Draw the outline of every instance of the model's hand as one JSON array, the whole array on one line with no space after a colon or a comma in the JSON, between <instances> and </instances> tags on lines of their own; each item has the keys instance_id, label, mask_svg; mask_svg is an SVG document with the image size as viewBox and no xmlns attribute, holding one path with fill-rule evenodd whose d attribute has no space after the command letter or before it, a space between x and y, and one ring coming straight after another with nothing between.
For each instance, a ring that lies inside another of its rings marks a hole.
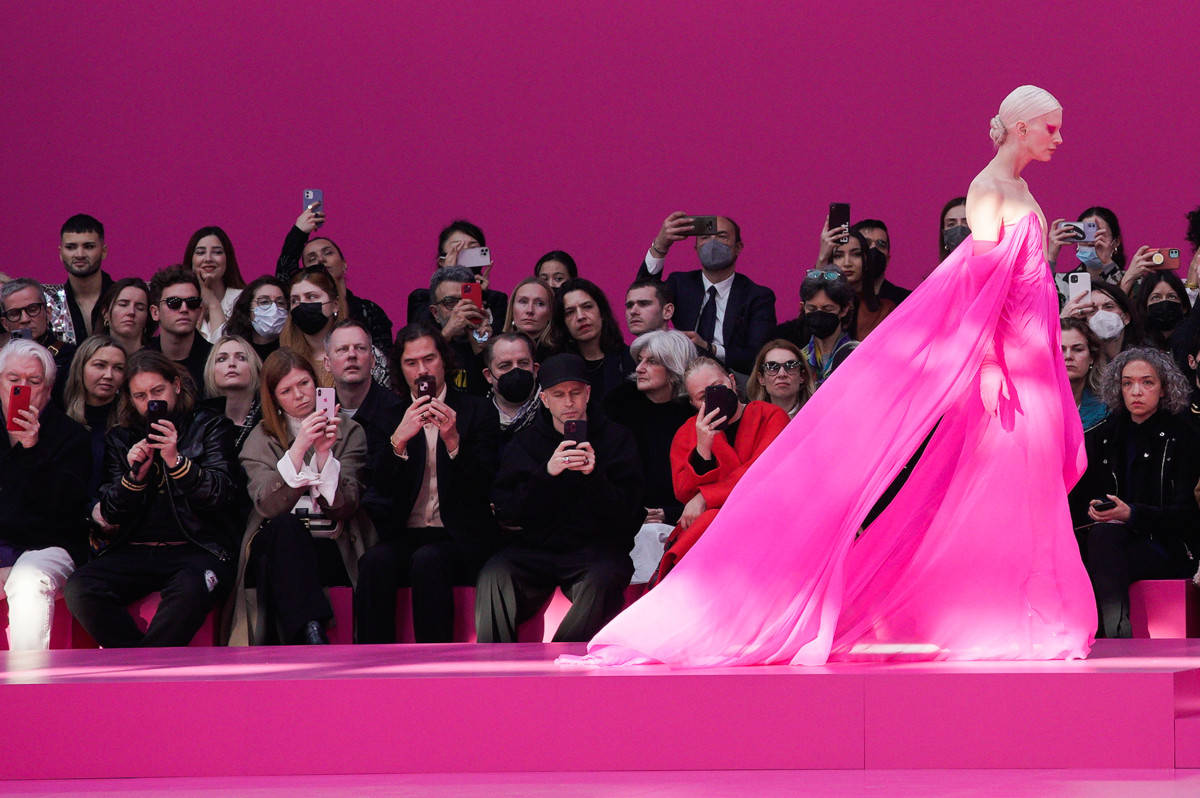
<instances>
[{"instance_id":1,"label":"model's hand","mask_svg":"<svg viewBox=\"0 0 1200 798\"><path fill-rule=\"evenodd\" d=\"M1109 510L1099 511L1095 507L1101 500L1093 500L1089 503L1088 516L1093 520L1100 523L1113 522L1128 522L1131 517L1131 508L1117 496L1108 493L1106 498L1116 503L1115 507Z\"/></svg>"},{"instance_id":2,"label":"model's hand","mask_svg":"<svg viewBox=\"0 0 1200 798\"><path fill-rule=\"evenodd\" d=\"M697 519L707 508L705 500L701 493L697 493L693 498L686 503L680 517L679 526L682 529L686 529L692 525Z\"/></svg>"},{"instance_id":3,"label":"model's hand","mask_svg":"<svg viewBox=\"0 0 1200 798\"><path fill-rule=\"evenodd\" d=\"M685 238L693 229L694 220L682 211L676 211L669 215L664 221L653 242L653 246L657 254L661 253L661 258L665 256L672 244Z\"/></svg>"},{"instance_id":4,"label":"model's hand","mask_svg":"<svg viewBox=\"0 0 1200 798\"><path fill-rule=\"evenodd\" d=\"M1086 319L1097 309L1091 295L1091 291L1077 295L1070 299L1065 303L1060 315L1063 319L1069 318Z\"/></svg>"},{"instance_id":5,"label":"model's hand","mask_svg":"<svg viewBox=\"0 0 1200 798\"><path fill-rule=\"evenodd\" d=\"M1002 369L997 365L985 365L981 368L980 379L980 394L986 413L990 415L997 415L1001 396L1006 399L1010 398Z\"/></svg>"},{"instance_id":6,"label":"model's hand","mask_svg":"<svg viewBox=\"0 0 1200 798\"><path fill-rule=\"evenodd\" d=\"M312 203L299 215L294 226L306 233L311 233L325 222L325 214L321 208L322 202L318 201Z\"/></svg>"},{"instance_id":7,"label":"model's hand","mask_svg":"<svg viewBox=\"0 0 1200 798\"><path fill-rule=\"evenodd\" d=\"M720 415L720 408L715 408L706 415L697 414L695 421L697 437L696 451L700 458L707 461L712 459L712 447L715 436L721 431L715 428L719 426L727 419Z\"/></svg>"},{"instance_id":8,"label":"model's hand","mask_svg":"<svg viewBox=\"0 0 1200 798\"><path fill-rule=\"evenodd\" d=\"M820 238L820 244L816 267L823 268L832 262L834 250L842 243L841 239L849 236L849 225L842 225L830 230L829 221L827 214Z\"/></svg>"}]
</instances>

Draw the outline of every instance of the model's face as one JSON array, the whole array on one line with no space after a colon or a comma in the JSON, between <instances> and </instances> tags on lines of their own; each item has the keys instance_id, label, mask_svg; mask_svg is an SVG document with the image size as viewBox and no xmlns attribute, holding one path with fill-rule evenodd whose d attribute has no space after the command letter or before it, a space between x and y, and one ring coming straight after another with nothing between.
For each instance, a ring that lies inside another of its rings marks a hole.
<instances>
[{"instance_id":1,"label":"model's face","mask_svg":"<svg viewBox=\"0 0 1200 798\"><path fill-rule=\"evenodd\" d=\"M541 399L554 419L560 423L569 420L576 420L586 418L586 409L590 393L590 386L586 383L575 381L565 381L541 392Z\"/></svg>"},{"instance_id":2,"label":"model's face","mask_svg":"<svg viewBox=\"0 0 1200 798\"><path fill-rule=\"evenodd\" d=\"M766 353L762 368L756 377L772 399L779 401L789 400L793 403L798 398L803 376L803 365L800 359L788 349L774 348Z\"/></svg>"},{"instance_id":3,"label":"model's face","mask_svg":"<svg viewBox=\"0 0 1200 798\"><path fill-rule=\"evenodd\" d=\"M960 226L967 226L966 211L965 204L950 206L942 220L942 229L948 229Z\"/></svg>"},{"instance_id":4,"label":"model's face","mask_svg":"<svg viewBox=\"0 0 1200 798\"><path fill-rule=\"evenodd\" d=\"M5 368L0 374L0 397L7 417L7 405L13 386L23 386L30 394L30 409L39 414L49 401L52 383L45 379L45 370L41 362L36 356L10 356Z\"/></svg>"},{"instance_id":5,"label":"model's face","mask_svg":"<svg viewBox=\"0 0 1200 798\"><path fill-rule=\"evenodd\" d=\"M692 405L698 412L703 410L706 388L713 385L724 385L736 391L736 383L733 377L724 373L719 369L712 366L703 366L689 373L685 381L685 389Z\"/></svg>"},{"instance_id":6,"label":"model's face","mask_svg":"<svg viewBox=\"0 0 1200 798\"><path fill-rule=\"evenodd\" d=\"M1150 364L1143 361L1130 361L1121 372L1121 389L1125 406L1134 421L1140 423L1156 412L1162 397L1163 389L1157 371Z\"/></svg>"},{"instance_id":7,"label":"model's face","mask_svg":"<svg viewBox=\"0 0 1200 798\"><path fill-rule=\"evenodd\" d=\"M99 271L107 250L105 244L97 232L63 233L59 248L60 258L69 275L79 277L89 276Z\"/></svg>"},{"instance_id":8,"label":"model's face","mask_svg":"<svg viewBox=\"0 0 1200 798\"><path fill-rule=\"evenodd\" d=\"M97 406L107 404L113 400L124 381L126 354L122 348L109 346L98 349L84 365L83 372L83 384L86 404Z\"/></svg>"},{"instance_id":9,"label":"model's face","mask_svg":"<svg viewBox=\"0 0 1200 798\"><path fill-rule=\"evenodd\" d=\"M3 301L3 325L10 332L21 329L29 330L33 339L40 340L47 330L48 322L45 296L37 287L29 286L12 293ZM16 318L8 318L10 313Z\"/></svg>"},{"instance_id":10,"label":"model's face","mask_svg":"<svg viewBox=\"0 0 1200 798\"><path fill-rule=\"evenodd\" d=\"M584 342L594 340L601 334L601 314L597 304L590 294L582 290L569 291L563 298L564 308L564 317L567 329L572 338L578 342Z\"/></svg>"},{"instance_id":11,"label":"model's face","mask_svg":"<svg viewBox=\"0 0 1200 798\"><path fill-rule=\"evenodd\" d=\"M147 295L143 290L135 286L127 286L117 295L108 314L109 329L113 334L126 338L139 338L146 326L149 316L149 304Z\"/></svg>"},{"instance_id":12,"label":"model's face","mask_svg":"<svg viewBox=\"0 0 1200 798\"><path fill-rule=\"evenodd\" d=\"M836 245L830 262L843 273L847 281L853 285L861 282L863 273L863 257L862 246L856 238L850 235L848 243Z\"/></svg>"},{"instance_id":13,"label":"model's face","mask_svg":"<svg viewBox=\"0 0 1200 798\"><path fill-rule=\"evenodd\" d=\"M1093 364L1093 360L1089 352L1087 341L1084 335L1077 330L1069 329L1062 332L1061 349L1067 374L1070 380L1080 380L1087 376L1089 370Z\"/></svg>"},{"instance_id":14,"label":"model's face","mask_svg":"<svg viewBox=\"0 0 1200 798\"><path fill-rule=\"evenodd\" d=\"M302 250L302 259L305 267L318 266L323 266L335 281L343 280L346 270L346 264L341 254L329 239L321 238L316 238L309 241Z\"/></svg>"},{"instance_id":15,"label":"model's face","mask_svg":"<svg viewBox=\"0 0 1200 798\"><path fill-rule=\"evenodd\" d=\"M249 357L244 346L234 341L227 341L218 348L214 361L213 381L220 390L225 391L243 390L249 388L253 381L253 375Z\"/></svg>"},{"instance_id":16,"label":"model's face","mask_svg":"<svg viewBox=\"0 0 1200 798\"><path fill-rule=\"evenodd\" d=\"M660 301L656 290L651 287L642 286L628 290L625 303L625 311L627 326L631 333L636 336L655 330L665 329L668 321L673 315L674 306L669 304L665 306Z\"/></svg>"},{"instance_id":17,"label":"model's face","mask_svg":"<svg viewBox=\"0 0 1200 798\"><path fill-rule=\"evenodd\" d=\"M194 331L203 312L199 292L191 283L180 283L165 287L159 302L151 308L151 314L163 330L181 336L186 336ZM189 307L189 301L195 308Z\"/></svg>"},{"instance_id":18,"label":"model's face","mask_svg":"<svg viewBox=\"0 0 1200 798\"><path fill-rule=\"evenodd\" d=\"M519 287L512 298L513 308L513 324L516 329L534 338L541 334L550 323L552 311L552 296L545 285L528 283Z\"/></svg>"},{"instance_id":19,"label":"model's face","mask_svg":"<svg viewBox=\"0 0 1200 798\"><path fill-rule=\"evenodd\" d=\"M166 402L168 412L174 411L181 391L181 386L178 379L168 380L163 376L155 372L140 372L128 380L128 388L131 400L138 414L144 419L147 414L148 402L152 400L161 400Z\"/></svg>"},{"instance_id":20,"label":"model's face","mask_svg":"<svg viewBox=\"0 0 1200 798\"><path fill-rule=\"evenodd\" d=\"M326 348L326 367L338 385L360 385L369 380L373 357L369 335L362 329L355 327L346 327L334 331Z\"/></svg>"},{"instance_id":21,"label":"model's face","mask_svg":"<svg viewBox=\"0 0 1200 798\"><path fill-rule=\"evenodd\" d=\"M313 412L315 408L316 385L311 375L305 370L294 368L279 381L274 390L274 397L281 410L290 417L297 419L304 419Z\"/></svg>"},{"instance_id":22,"label":"model's face","mask_svg":"<svg viewBox=\"0 0 1200 798\"><path fill-rule=\"evenodd\" d=\"M434 394L439 394L445 382L444 364L433 338L426 336L407 342L401 356L401 371L412 394L416 395L416 380L423 376L431 376L435 379Z\"/></svg>"},{"instance_id":23,"label":"model's face","mask_svg":"<svg viewBox=\"0 0 1200 798\"><path fill-rule=\"evenodd\" d=\"M220 239L215 235L210 235L200 238L193 251L192 260L192 269L201 280L206 283L211 280L223 281L227 263L225 248Z\"/></svg>"},{"instance_id":24,"label":"model's face","mask_svg":"<svg viewBox=\"0 0 1200 798\"><path fill-rule=\"evenodd\" d=\"M1102 263L1111 263L1113 255L1120 245L1120 237L1114 238L1112 229L1108 222L1102 217L1097 215L1093 215L1082 218L1080 222L1094 222L1097 226L1096 240L1093 246Z\"/></svg>"},{"instance_id":25,"label":"model's face","mask_svg":"<svg viewBox=\"0 0 1200 798\"><path fill-rule=\"evenodd\" d=\"M1034 159L1042 161L1049 161L1056 149L1063 141L1061 130L1063 118L1062 109L1057 110L1037 117L1027 123L1024 146Z\"/></svg>"},{"instance_id":26,"label":"model's face","mask_svg":"<svg viewBox=\"0 0 1200 798\"><path fill-rule=\"evenodd\" d=\"M868 241L868 245L872 248L877 250L886 257L884 258L890 260L890 238L886 230L879 228L863 228L859 231Z\"/></svg>"},{"instance_id":27,"label":"model's face","mask_svg":"<svg viewBox=\"0 0 1200 798\"><path fill-rule=\"evenodd\" d=\"M552 289L556 289L570 279L570 275L566 265L556 260L550 260L541 264L538 270L537 278Z\"/></svg>"},{"instance_id":28,"label":"model's face","mask_svg":"<svg viewBox=\"0 0 1200 798\"><path fill-rule=\"evenodd\" d=\"M639 391L646 393L662 390L670 385L670 374L665 365L647 349L643 349L638 356L635 371L636 384Z\"/></svg>"}]
</instances>

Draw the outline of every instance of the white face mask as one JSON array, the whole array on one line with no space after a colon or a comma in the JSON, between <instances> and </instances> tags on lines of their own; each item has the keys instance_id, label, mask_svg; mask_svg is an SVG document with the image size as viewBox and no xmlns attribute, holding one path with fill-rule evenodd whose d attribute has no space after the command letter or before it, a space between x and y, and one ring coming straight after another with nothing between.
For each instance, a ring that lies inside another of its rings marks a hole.
<instances>
[{"instance_id":1,"label":"white face mask","mask_svg":"<svg viewBox=\"0 0 1200 798\"><path fill-rule=\"evenodd\" d=\"M1088 323L1092 330L1103 340L1114 340L1123 330L1126 324L1117 313L1105 310L1099 310L1091 316Z\"/></svg>"},{"instance_id":2,"label":"white face mask","mask_svg":"<svg viewBox=\"0 0 1200 798\"><path fill-rule=\"evenodd\" d=\"M278 336L282 330L289 315L287 310L274 303L267 306L255 305L253 309L252 325L255 332L264 337Z\"/></svg>"}]
</instances>

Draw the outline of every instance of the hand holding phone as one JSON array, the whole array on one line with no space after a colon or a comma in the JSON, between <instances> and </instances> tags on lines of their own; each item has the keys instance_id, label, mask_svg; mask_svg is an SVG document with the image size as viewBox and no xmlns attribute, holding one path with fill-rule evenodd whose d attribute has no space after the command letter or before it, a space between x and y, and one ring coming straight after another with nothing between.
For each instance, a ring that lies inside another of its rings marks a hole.
<instances>
[{"instance_id":1,"label":"hand holding phone","mask_svg":"<svg viewBox=\"0 0 1200 798\"><path fill-rule=\"evenodd\" d=\"M717 234L717 218L714 214L704 216L691 216L692 222L691 228L684 233L685 236L712 236Z\"/></svg>"},{"instance_id":2,"label":"hand holding phone","mask_svg":"<svg viewBox=\"0 0 1200 798\"><path fill-rule=\"evenodd\" d=\"M326 418L332 420L336 414L336 389L329 387L318 387L316 390L316 398L315 402L317 411L322 413Z\"/></svg>"},{"instance_id":3,"label":"hand holding phone","mask_svg":"<svg viewBox=\"0 0 1200 798\"><path fill-rule=\"evenodd\" d=\"M415 381L416 396L419 398L424 396L433 397L435 393L436 382L433 376L429 375L423 375L417 377Z\"/></svg>"},{"instance_id":4,"label":"hand holding phone","mask_svg":"<svg viewBox=\"0 0 1200 798\"><path fill-rule=\"evenodd\" d=\"M1067 275L1068 291L1068 299L1073 300L1082 295L1091 293L1091 275L1087 272L1072 272Z\"/></svg>"},{"instance_id":5,"label":"hand holding phone","mask_svg":"<svg viewBox=\"0 0 1200 798\"><path fill-rule=\"evenodd\" d=\"M476 272L480 271L485 267L493 265L490 253L490 248L485 246L471 247L460 250L457 257L457 265L469 268Z\"/></svg>"},{"instance_id":6,"label":"hand holding phone","mask_svg":"<svg viewBox=\"0 0 1200 798\"><path fill-rule=\"evenodd\" d=\"M303 200L302 211L314 210L320 213L324 214L325 208L323 197L323 190L319 189L305 189L303 192ZM320 203L318 208L314 209L312 205Z\"/></svg>"},{"instance_id":7,"label":"hand holding phone","mask_svg":"<svg viewBox=\"0 0 1200 798\"><path fill-rule=\"evenodd\" d=\"M1115 509L1116 505L1115 501L1108 499L1100 499L1092 501L1092 508L1098 512L1103 512Z\"/></svg>"},{"instance_id":8,"label":"hand holding phone","mask_svg":"<svg viewBox=\"0 0 1200 798\"><path fill-rule=\"evenodd\" d=\"M723 429L731 423L737 410L738 402L737 394L726 385L709 385L705 390L705 398L703 408L700 414L703 418L714 410L720 410L715 419L724 419L715 429Z\"/></svg>"},{"instance_id":9,"label":"hand holding phone","mask_svg":"<svg viewBox=\"0 0 1200 798\"><path fill-rule=\"evenodd\" d=\"M576 445L587 442L588 428L586 419L572 419L563 421L564 431L564 439L574 441Z\"/></svg>"},{"instance_id":10,"label":"hand holding phone","mask_svg":"<svg viewBox=\"0 0 1200 798\"><path fill-rule=\"evenodd\" d=\"M467 300L482 310L483 306L482 287L480 283L473 282L462 284L461 296L463 300Z\"/></svg>"},{"instance_id":11,"label":"hand holding phone","mask_svg":"<svg viewBox=\"0 0 1200 798\"><path fill-rule=\"evenodd\" d=\"M850 219L850 207L848 203L835 203L829 204L828 230L833 231L841 227L847 227L847 233ZM838 241L843 244L848 243L849 239L848 234L839 238Z\"/></svg>"},{"instance_id":12,"label":"hand holding phone","mask_svg":"<svg viewBox=\"0 0 1200 798\"><path fill-rule=\"evenodd\" d=\"M26 429L18 423L19 413L30 408L31 388L27 385L11 385L10 392L7 404L6 425L6 430L10 432L22 432Z\"/></svg>"},{"instance_id":13,"label":"hand holding phone","mask_svg":"<svg viewBox=\"0 0 1200 798\"><path fill-rule=\"evenodd\" d=\"M149 400L147 404L146 418L148 427L152 428L154 424L166 418L168 412L166 400Z\"/></svg>"}]
</instances>

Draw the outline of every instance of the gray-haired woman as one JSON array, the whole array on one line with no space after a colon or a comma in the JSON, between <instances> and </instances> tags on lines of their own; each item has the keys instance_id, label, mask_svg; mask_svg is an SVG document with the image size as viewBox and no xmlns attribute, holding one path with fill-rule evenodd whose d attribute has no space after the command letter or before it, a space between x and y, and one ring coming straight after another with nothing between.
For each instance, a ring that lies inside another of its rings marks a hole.
<instances>
[{"instance_id":1,"label":"gray-haired woman","mask_svg":"<svg viewBox=\"0 0 1200 798\"><path fill-rule=\"evenodd\" d=\"M1188 383L1169 355L1149 348L1134 348L1118 354L1107 368L1101 382L1101 394L1112 415L1085 435L1088 469L1071 493L1072 512L1084 561L1094 586L1100 614L1100 632L1107 637L1130 637L1128 588L1132 582L1144 579L1187 578L1197 571L1196 555L1200 553L1200 515L1193 492L1200 477L1200 441L1179 413L1189 405Z\"/></svg>"}]
</instances>

